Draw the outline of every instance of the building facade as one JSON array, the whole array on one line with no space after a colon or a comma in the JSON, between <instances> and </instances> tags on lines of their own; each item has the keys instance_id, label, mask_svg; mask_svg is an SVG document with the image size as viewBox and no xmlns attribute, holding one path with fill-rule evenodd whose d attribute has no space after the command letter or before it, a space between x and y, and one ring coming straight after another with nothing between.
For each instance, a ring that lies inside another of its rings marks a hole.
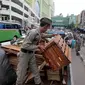
<instances>
[{"instance_id":1,"label":"building facade","mask_svg":"<svg viewBox=\"0 0 85 85\"><path fill-rule=\"evenodd\" d=\"M66 17L61 16L63 15L60 15L52 17L52 26L57 28L64 27L68 26L69 24L69 17L68 16Z\"/></svg>"},{"instance_id":2,"label":"building facade","mask_svg":"<svg viewBox=\"0 0 85 85\"><path fill-rule=\"evenodd\" d=\"M76 17L76 27L79 27L80 25L80 16L82 15L78 14Z\"/></svg>"},{"instance_id":3,"label":"building facade","mask_svg":"<svg viewBox=\"0 0 85 85\"><path fill-rule=\"evenodd\" d=\"M32 8L35 12L40 18L45 17L51 18L54 14L54 4L53 0L26 0L26 2L31 6L29 7L33 7Z\"/></svg>"},{"instance_id":4,"label":"building facade","mask_svg":"<svg viewBox=\"0 0 85 85\"><path fill-rule=\"evenodd\" d=\"M73 14L72 13L69 17L69 24L73 24L72 23L76 24L76 16Z\"/></svg>"},{"instance_id":5,"label":"building facade","mask_svg":"<svg viewBox=\"0 0 85 85\"><path fill-rule=\"evenodd\" d=\"M40 2L40 17L46 17L51 18L54 14L53 15L54 11L54 5L53 0L39 0Z\"/></svg>"},{"instance_id":6,"label":"building facade","mask_svg":"<svg viewBox=\"0 0 85 85\"><path fill-rule=\"evenodd\" d=\"M31 7L32 7L32 4L33 0L25 0L27 4Z\"/></svg>"},{"instance_id":7,"label":"building facade","mask_svg":"<svg viewBox=\"0 0 85 85\"><path fill-rule=\"evenodd\" d=\"M85 10L83 10L80 15L80 27L81 27L85 28Z\"/></svg>"},{"instance_id":8,"label":"building facade","mask_svg":"<svg viewBox=\"0 0 85 85\"><path fill-rule=\"evenodd\" d=\"M32 6L31 2L32 4L32 0L4 0L0 0L0 20L2 21L6 21L4 20L8 21L12 21L17 22L15 21L19 22L24 28L24 24L25 26L27 22L27 26L28 24L30 28L32 24L36 24L35 25L39 23L39 17L38 16L33 10L30 6ZM28 2L26 1L30 1ZM27 4L29 3L29 5Z\"/></svg>"},{"instance_id":9,"label":"building facade","mask_svg":"<svg viewBox=\"0 0 85 85\"><path fill-rule=\"evenodd\" d=\"M69 17L69 24L73 24L72 23L76 24L76 16L73 14L72 13Z\"/></svg>"}]
</instances>

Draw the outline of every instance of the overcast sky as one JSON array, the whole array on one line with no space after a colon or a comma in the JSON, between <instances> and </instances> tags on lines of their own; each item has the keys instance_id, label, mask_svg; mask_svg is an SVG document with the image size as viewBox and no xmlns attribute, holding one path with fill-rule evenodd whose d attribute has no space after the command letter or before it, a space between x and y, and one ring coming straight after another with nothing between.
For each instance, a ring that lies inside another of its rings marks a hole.
<instances>
[{"instance_id":1,"label":"overcast sky","mask_svg":"<svg viewBox=\"0 0 85 85\"><path fill-rule=\"evenodd\" d=\"M68 14L76 14L74 15L81 14L79 13L83 10L85 10L85 0L54 0L55 6L55 14L53 15L59 15L61 13L65 16Z\"/></svg>"}]
</instances>

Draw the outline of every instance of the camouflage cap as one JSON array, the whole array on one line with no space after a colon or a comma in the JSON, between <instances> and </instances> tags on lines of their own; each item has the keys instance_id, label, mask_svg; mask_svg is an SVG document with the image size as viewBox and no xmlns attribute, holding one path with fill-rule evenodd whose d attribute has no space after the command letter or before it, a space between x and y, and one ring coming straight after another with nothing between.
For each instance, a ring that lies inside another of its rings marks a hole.
<instances>
[{"instance_id":1,"label":"camouflage cap","mask_svg":"<svg viewBox=\"0 0 85 85\"><path fill-rule=\"evenodd\" d=\"M48 18L45 17L40 19L40 23L44 22L48 24L52 24L52 20Z\"/></svg>"}]
</instances>

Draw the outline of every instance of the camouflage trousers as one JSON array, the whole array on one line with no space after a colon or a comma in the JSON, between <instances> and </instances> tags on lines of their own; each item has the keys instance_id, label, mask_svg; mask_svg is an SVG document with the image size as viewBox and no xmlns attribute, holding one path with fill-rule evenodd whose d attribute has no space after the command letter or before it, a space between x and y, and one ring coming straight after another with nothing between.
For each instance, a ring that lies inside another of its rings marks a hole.
<instances>
[{"instance_id":1,"label":"camouflage trousers","mask_svg":"<svg viewBox=\"0 0 85 85\"><path fill-rule=\"evenodd\" d=\"M24 81L25 76L27 71L28 66L30 70L33 74L34 76L35 85L36 84L40 84L41 82L40 76L36 63L36 59L34 55L34 53L26 53L20 52L19 55L19 61L17 69L17 78L16 85L22 85Z\"/></svg>"}]
</instances>

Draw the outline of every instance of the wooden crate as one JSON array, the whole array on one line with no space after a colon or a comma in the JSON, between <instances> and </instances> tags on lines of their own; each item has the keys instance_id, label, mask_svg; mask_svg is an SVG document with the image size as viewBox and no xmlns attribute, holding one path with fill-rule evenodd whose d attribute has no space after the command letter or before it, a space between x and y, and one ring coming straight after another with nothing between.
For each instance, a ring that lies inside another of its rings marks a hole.
<instances>
[{"instance_id":1,"label":"wooden crate","mask_svg":"<svg viewBox=\"0 0 85 85\"><path fill-rule=\"evenodd\" d=\"M45 49L43 53L46 60L49 64L52 69L54 70L58 70L65 66L67 66L71 61L71 50L65 42L61 37L59 34L58 36L57 36L49 42L46 44Z\"/></svg>"},{"instance_id":2,"label":"wooden crate","mask_svg":"<svg viewBox=\"0 0 85 85\"><path fill-rule=\"evenodd\" d=\"M59 71L47 70L47 76L48 80L55 80L60 81L60 78Z\"/></svg>"}]
</instances>

